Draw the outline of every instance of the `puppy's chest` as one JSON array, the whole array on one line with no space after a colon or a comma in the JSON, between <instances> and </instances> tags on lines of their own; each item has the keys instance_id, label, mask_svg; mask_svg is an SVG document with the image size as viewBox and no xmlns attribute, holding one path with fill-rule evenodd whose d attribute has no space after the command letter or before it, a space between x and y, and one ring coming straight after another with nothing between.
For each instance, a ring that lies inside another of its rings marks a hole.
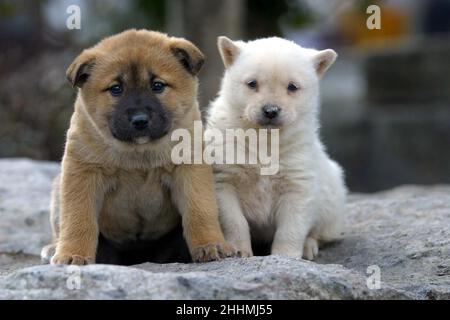
<instances>
[{"instance_id":1,"label":"puppy's chest","mask_svg":"<svg viewBox=\"0 0 450 320\"><path fill-rule=\"evenodd\" d=\"M273 217L278 207L281 195L286 192L289 182L282 174L278 174L269 176L262 176L258 172L251 170L239 176L237 176L234 184L237 190L244 213L249 222L256 225L271 225L273 221Z\"/></svg>"},{"instance_id":2,"label":"puppy's chest","mask_svg":"<svg viewBox=\"0 0 450 320\"><path fill-rule=\"evenodd\" d=\"M157 239L173 228L178 222L179 218L171 202L169 190L167 186L170 179L169 175L163 170L156 169L148 171L121 171L115 174L112 185L111 190L106 194L99 219L101 232L109 239L121 242Z\"/></svg>"}]
</instances>

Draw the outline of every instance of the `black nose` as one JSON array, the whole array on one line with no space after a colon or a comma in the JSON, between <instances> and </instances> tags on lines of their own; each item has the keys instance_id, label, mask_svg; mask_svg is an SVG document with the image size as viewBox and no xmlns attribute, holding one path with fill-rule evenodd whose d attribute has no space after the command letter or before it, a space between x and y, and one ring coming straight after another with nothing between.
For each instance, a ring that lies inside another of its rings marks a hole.
<instances>
[{"instance_id":1,"label":"black nose","mask_svg":"<svg viewBox=\"0 0 450 320\"><path fill-rule=\"evenodd\" d=\"M133 115L130 120L131 123L136 130L144 130L148 128L149 120L149 116L143 113L138 113L134 115Z\"/></svg>"},{"instance_id":2,"label":"black nose","mask_svg":"<svg viewBox=\"0 0 450 320\"><path fill-rule=\"evenodd\" d=\"M269 119L273 119L277 117L279 115L281 108L275 105L267 105L262 108L264 116Z\"/></svg>"}]
</instances>

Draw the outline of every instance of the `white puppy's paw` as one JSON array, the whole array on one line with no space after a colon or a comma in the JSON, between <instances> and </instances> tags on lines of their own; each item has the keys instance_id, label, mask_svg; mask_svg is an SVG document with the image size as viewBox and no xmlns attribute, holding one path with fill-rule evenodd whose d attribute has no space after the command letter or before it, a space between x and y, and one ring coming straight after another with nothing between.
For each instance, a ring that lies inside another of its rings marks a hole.
<instances>
[{"instance_id":1,"label":"white puppy's paw","mask_svg":"<svg viewBox=\"0 0 450 320\"><path fill-rule=\"evenodd\" d=\"M283 243L277 242L276 244L272 246L271 253L273 255L288 256L286 257L302 258L303 253L300 247L293 246L292 243Z\"/></svg>"},{"instance_id":2,"label":"white puppy's paw","mask_svg":"<svg viewBox=\"0 0 450 320\"><path fill-rule=\"evenodd\" d=\"M56 245L54 244L48 244L42 248L40 256L41 256L41 262L44 264L50 264L52 256L55 254L56 250Z\"/></svg>"},{"instance_id":3,"label":"white puppy's paw","mask_svg":"<svg viewBox=\"0 0 450 320\"><path fill-rule=\"evenodd\" d=\"M303 258L309 260L313 260L317 257L319 249L317 240L313 238L309 237L307 237L305 241L303 253Z\"/></svg>"},{"instance_id":4,"label":"white puppy's paw","mask_svg":"<svg viewBox=\"0 0 450 320\"><path fill-rule=\"evenodd\" d=\"M240 257L244 257L244 258L253 256L253 252L252 250L251 243L249 242L235 241L231 241L231 244L234 245L235 248L237 248L239 258Z\"/></svg>"}]
</instances>

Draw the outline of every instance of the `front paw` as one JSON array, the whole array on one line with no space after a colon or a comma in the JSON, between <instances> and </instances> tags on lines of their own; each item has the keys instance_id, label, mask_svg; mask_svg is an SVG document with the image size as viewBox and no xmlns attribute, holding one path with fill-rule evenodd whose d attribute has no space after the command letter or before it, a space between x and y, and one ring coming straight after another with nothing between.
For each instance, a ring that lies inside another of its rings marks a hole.
<instances>
[{"instance_id":1,"label":"front paw","mask_svg":"<svg viewBox=\"0 0 450 320\"><path fill-rule=\"evenodd\" d=\"M226 258L231 257L236 257L240 256L239 252L236 248L229 244L224 242L225 243L209 244L197 247L192 250L192 258L194 262L204 262L215 261Z\"/></svg>"},{"instance_id":2,"label":"front paw","mask_svg":"<svg viewBox=\"0 0 450 320\"><path fill-rule=\"evenodd\" d=\"M316 239L309 237L305 240L305 241L303 253L303 258L309 260L316 260L314 259L318 256L319 248L318 242Z\"/></svg>"},{"instance_id":3,"label":"front paw","mask_svg":"<svg viewBox=\"0 0 450 320\"><path fill-rule=\"evenodd\" d=\"M272 246L271 253L271 255L275 255L291 257L296 258L302 258L303 254L303 249L299 247L293 246L290 244L283 244L277 243Z\"/></svg>"},{"instance_id":4,"label":"front paw","mask_svg":"<svg viewBox=\"0 0 450 320\"><path fill-rule=\"evenodd\" d=\"M248 257L252 257L253 255L254 254L245 250L238 249L237 252L237 257L248 258Z\"/></svg>"},{"instance_id":5,"label":"front paw","mask_svg":"<svg viewBox=\"0 0 450 320\"><path fill-rule=\"evenodd\" d=\"M51 261L51 260L55 253L56 249L56 245L54 244L49 244L45 246L44 246L41 251L41 262L45 264L49 264Z\"/></svg>"},{"instance_id":6,"label":"front paw","mask_svg":"<svg viewBox=\"0 0 450 320\"><path fill-rule=\"evenodd\" d=\"M244 257L242 258L252 257L253 255L253 253L250 242L236 241L230 241L231 244L236 248L237 248L237 257Z\"/></svg>"},{"instance_id":7,"label":"front paw","mask_svg":"<svg viewBox=\"0 0 450 320\"><path fill-rule=\"evenodd\" d=\"M94 257L85 256L74 254L61 253L57 253L52 257L51 261L51 265L86 265L94 263Z\"/></svg>"}]
</instances>

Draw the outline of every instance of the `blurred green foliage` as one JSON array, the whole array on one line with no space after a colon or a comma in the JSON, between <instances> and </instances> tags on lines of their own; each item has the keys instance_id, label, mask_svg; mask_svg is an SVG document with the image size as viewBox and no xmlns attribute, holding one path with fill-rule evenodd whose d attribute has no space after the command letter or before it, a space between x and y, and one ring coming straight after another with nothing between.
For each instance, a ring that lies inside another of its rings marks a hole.
<instances>
[{"instance_id":1,"label":"blurred green foliage","mask_svg":"<svg viewBox=\"0 0 450 320\"><path fill-rule=\"evenodd\" d=\"M288 27L298 28L313 22L313 16L311 12L308 8L305 3L293 0L247 0L247 21L246 25L248 38L256 38L262 35L282 35L282 24Z\"/></svg>"},{"instance_id":2,"label":"blurred green foliage","mask_svg":"<svg viewBox=\"0 0 450 320\"><path fill-rule=\"evenodd\" d=\"M299 29L309 25L315 22L315 18L312 12L304 2L295 1L291 0L292 1L284 1L287 3L288 9L281 17L281 23L292 29Z\"/></svg>"},{"instance_id":3,"label":"blurred green foliage","mask_svg":"<svg viewBox=\"0 0 450 320\"><path fill-rule=\"evenodd\" d=\"M152 22L154 30L155 29L163 30L166 22L165 20L166 14L166 0L154 0L150 1L146 0L136 0L134 3L134 7L137 12L141 12L150 18Z\"/></svg>"},{"instance_id":4,"label":"blurred green foliage","mask_svg":"<svg viewBox=\"0 0 450 320\"><path fill-rule=\"evenodd\" d=\"M16 11L17 13L17 6L14 6L13 2L11 1L1 1L0 4L0 15L1 17L5 17L12 16Z\"/></svg>"}]
</instances>

